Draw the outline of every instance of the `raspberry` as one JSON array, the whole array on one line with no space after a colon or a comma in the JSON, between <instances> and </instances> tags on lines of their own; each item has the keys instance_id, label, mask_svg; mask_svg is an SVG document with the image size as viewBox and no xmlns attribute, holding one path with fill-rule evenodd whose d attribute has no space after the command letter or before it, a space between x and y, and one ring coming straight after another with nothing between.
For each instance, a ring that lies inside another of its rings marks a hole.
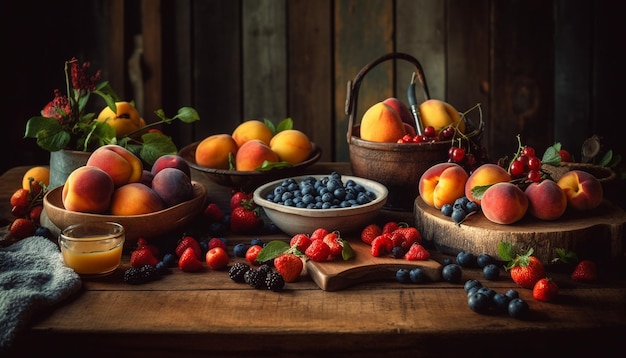
<instances>
[{"instance_id":1,"label":"raspberry","mask_svg":"<svg viewBox=\"0 0 626 358\"><path fill-rule=\"evenodd\" d=\"M265 284L268 290L270 290L276 292L282 291L285 285L285 282L283 278L279 273L275 272L268 272L265 279Z\"/></svg>"},{"instance_id":2,"label":"raspberry","mask_svg":"<svg viewBox=\"0 0 626 358\"><path fill-rule=\"evenodd\" d=\"M245 273L251 269L249 265L245 264L246 263L238 262L240 263L235 263L229 270L229 275L230 279L234 281L234 282L243 283L245 282Z\"/></svg>"}]
</instances>

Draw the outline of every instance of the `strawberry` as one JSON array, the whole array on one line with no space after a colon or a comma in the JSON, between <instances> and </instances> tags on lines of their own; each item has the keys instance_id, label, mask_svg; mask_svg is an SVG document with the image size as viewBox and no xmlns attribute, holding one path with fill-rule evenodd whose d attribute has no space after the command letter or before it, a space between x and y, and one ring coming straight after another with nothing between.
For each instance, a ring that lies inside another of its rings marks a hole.
<instances>
[{"instance_id":1,"label":"strawberry","mask_svg":"<svg viewBox=\"0 0 626 358\"><path fill-rule=\"evenodd\" d=\"M227 244L221 239L217 238L213 237L215 238L211 238L208 243L208 248L209 250L216 247L220 247L224 249L225 250L227 250Z\"/></svg>"},{"instance_id":2,"label":"strawberry","mask_svg":"<svg viewBox=\"0 0 626 358\"><path fill-rule=\"evenodd\" d=\"M294 248L303 253L308 247L311 243L311 240L309 236L305 234L296 234L291 238L290 243L290 247Z\"/></svg>"},{"instance_id":3,"label":"strawberry","mask_svg":"<svg viewBox=\"0 0 626 358\"><path fill-rule=\"evenodd\" d=\"M223 212L221 210L217 204L213 203L209 203L205 209L203 213L203 218L204 218L211 222L219 222L223 220L224 216Z\"/></svg>"},{"instance_id":4,"label":"strawberry","mask_svg":"<svg viewBox=\"0 0 626 358\"><path fill-rule=\"evenodd\" d=\"M388 222L383 226L382 231L384 233L390 233L399 228L400 227L398 223L396 222Z\"/></svg>"},{"instance_id":5,"label":"strawberry","mask_svg":"<svg viewBox=\"0 0 626 358\"><path fill-rule=\"evenodd\" d=\"M16 206L27 207L29 203L29 190L24 189L20 188L13 193L10 199L10 203L12 206Z\"/></svg>"},{"instance_id":6,"label":"strawberry","mask_svg":"<svg viewBox=\"0 0 626 358\"><path fill-rule=\"evenodd\" d=\"M158 247L149 243L145 238L141 237L140 237L137 242L137 248L145 247L149 249L156 258L160 258L160 251Z\"/></svg>"},{"instance_id":7,"label":"strawberry","mask_svg":"<svg viewBox=\"0 0 626 358\"><path fill-rule=\"evenodd\" d=\"M274 258L274 266L285 282L294 282L300 275L302 271L303 267L303 263L301 259L297 255L290 253L284 253Z\"/></svg>"},{"instance_id":8,"label":"strawberry","mask_svg":"<svg viewBox=\"0 0 626 358\"><path fill-rule=\"evenodd\" d=\"M539 301L548 302L553 300L557 297L558 293L558 285L550 278L543 278L538 280L534 286L532 292L533 298Z\"/></svg>"},{"instance_id":9,"label":"strawberry","mask_svg":"<svg viewBox=\"0 0 626 358\"><path fill-rule=\"evenodd\" d=\"M131 253L130 262L131 267L139 268L145 265L156 266L159 261L153 254L151 250L147 247L140 247L135 250Z\"/></svg>"},{"instance_id":10,"label":"strawberry","mask_svg":"<svg viewBox=\"0 0 626 358\"><path fill-rule=\"evenodd\" d=\"M597 273L596 262L589 260L581 260L577 265L571 275L572 279L579 282L586 282L591 283L597 281Z\"/></svg>"},{"instance_id":11,"label":"strawberry","mask_svg":"<svg viewBox=\"0 0 626 358\"><path fill-rule=\"evenodd\" d=\"M422 238L421 234L417 228L413 227L401 227L393 231L394 234L397 233L401 235L403 239L402 244L401 243L402 248L406 249L410 248L413 243L422 243Z\"/></svg>"},{"instance_id":12,"label":"strawberry","mask_svg":"<svg viewBox=\"0 0 626 358\"><path fill-rule=\"evenodd\" d=\"M261 222L259 218L258 208L250 201L244 201L241 206L237 207L231 212L230 225L231 231L234 233L248 233L256 229L260 226Z\"/></svg>"},{"instance_id":13,"label":"strawberry","mask_svg":"<svg viewBox=\"0 0 626 358\"><path fill-rule=\"evenodd\" d=\"M383 234L378 236L372 241L371 246L371 255L375 257L379 257L387 254L391 252L393 248L393 243L391 239L390 235Z\"/></svg>"},{"instance_id":14,"label":"strawberry","mask_svg":"<svg viewBox=\"0 0 626 358\"><path fill-rule=\"evenodd\" d=\"M235 208L242 206L242 202L251 200L252 199L252 195L244 192L239 191L234 193L231 197L230 202L230 208L232 212Z\"/></svg>"},{"instance_id":15,"label":"strawberry","mask_svg":"<svg viewBox=\"0 0 626 358\"><path fill-rule=\"evenodd\" d=\"M536 283L536 282L545 277L545 270L541 261L536 257L532 255L532 249L525 254L519 255L508 264L506 268L510 273L511 277L515 283L525 288L532 289Z\"/></svg>"},{"instance_id":16,"label":"strawberry","mask_svg":"<svg viewBox=\"0 0 626 358\"><path fill-rule=\"evenodd\" d=\"M180 258L185 250L189 247L191 247L196 255L196 258L201 261L202 257L202 250L197 240L190 236L184 236L178 244L175 250L176 255Z\"/></svg>"},{"instance_id":17,"label":"strawberry","mask_svg":"<svg viewBox=\"0 0 626 358\"><path fill-rule=\"evenodd\" d=\"M379 225L374 224L370 224L363 229L361 233L361 240L365 243L371 246L371 242L378 236L382 234L382 230Z\"/></svg>"},{"instance_id":18,"label":"strawberry","mask_svg":"<svg viewBox=\"0 0 626 358\"><path fill-rule=\"evenodd\" d=\"M413 243L409 248L407 252L405 253L404 258L406 260L412 261L427 260L430 258L430 252L424 248L421 244L417 243Z\"/></svg>"},{"instance_id":19,"label":"strawberry","mask_svg":"<svg viewBox=\"0 0 626 358\"><path fill-rule=\"evenodd\" d=\"M43 210L43 205L37 205L33 207L32 208L29 213L28 216L35 224L39 224L40 222L41 214Z\"/></svg>"},{"instance_id":20,"label":"strawberry","mask_svg":"<svg viewBox=\"0 0 626 358\"><path fill-rule=\"evenodd\" d=\"M203 270L203 263L199 260L193 247L186 247L180 256L178 264L179 269L185 272L197 272Z\"/></svg>"},{"instance_id":21,"label":"strawberry","mask_svg":"<svg viewBox=\"0 0 626 358\"><path fill-rule=\"evenodd\" d=\"M329 232L327 229L323 228L319 228L315 230L314 230L312 234L311 233L310 238L313 242L313 240L323 239Z\"/></svg>"},{"instance_id":22,"label":"strawberry","mask_svg":"<svg viewBox=\"0 0 626 358\"><path fill-rule=\"evenodd\" d=\"M309 247L305 251L305 255L312 260L318 262L323 262L328 261L330 254L330 248L323 240L317 239L319 240L313 240Z\"/></svg>"},{"instance_id":23,"label":"strawberry","mask_svg":"<svg viewBox=\"0 0 626 358\"><path fill-rule=\"evenodd\" d=\"M248 262L253 265L257 265L261 264L257 261L257 257L259 253L262 249L262 245L253 245L248 248L246 252L245 257Z\"/></svg>"},{"instance_id":24,"label":"strawberry","mask_svg":"<svg viewBox=\"0 0 626 358\"><path fill-rule=\"evenodd\" d=\"M17 240L23 239L34 234L36 226L31 220L24 218L16 218L11 224L9 229L9 233L11 237Z\"/></svg>"},{"instance_id":25,"label":"strawberry","mask_svg":"<svg viewBox=\"0 0 626 358\"><path fill-rule=\"evenodd\" d=\"M336 232L333 232L328 234L321 240L324 242L329 246L330 250L330 255L335 256L341 255L343 248L340 242L339 243L339 238Z\"/></svg>"}]
</instances>

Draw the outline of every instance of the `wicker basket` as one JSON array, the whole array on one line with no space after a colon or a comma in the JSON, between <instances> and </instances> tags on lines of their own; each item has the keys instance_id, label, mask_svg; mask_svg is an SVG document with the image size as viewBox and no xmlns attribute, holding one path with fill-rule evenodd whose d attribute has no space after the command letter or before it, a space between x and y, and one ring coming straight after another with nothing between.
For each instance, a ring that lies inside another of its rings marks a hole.
<instances>
[{"instance_id":1,"label":"wicker basket","mask_svg":"<svg viewBox=\"0 0 626 358\"><path fill-rule=\"evenodd\" d=\"M418 183L421 176L426 170L435 164L447 161L448 157L448 151L453 141L440 141L432 143L409 144L383 143L361 140L360 135L360 125L356 123L356 113L358 93L361 82L366 74L377 65L387 60L400 59L412 63L416 68L417 77L425 100L430 99L426 80L420 62L412 56L402 53L389 53L367 64L356 76L353 81L348 81L347 97L345 110L348 117L347 142L349 146L349 153L351 168L354 175L380 182L388 188L389 194L385 209L404 211L412 211L415 199L418 195ZM483 126L482 119L477 127L469 123L465 126L470 129L465 140L471 140L474 144L479 143L482 135Z\"/></svg>"}]
</instances>

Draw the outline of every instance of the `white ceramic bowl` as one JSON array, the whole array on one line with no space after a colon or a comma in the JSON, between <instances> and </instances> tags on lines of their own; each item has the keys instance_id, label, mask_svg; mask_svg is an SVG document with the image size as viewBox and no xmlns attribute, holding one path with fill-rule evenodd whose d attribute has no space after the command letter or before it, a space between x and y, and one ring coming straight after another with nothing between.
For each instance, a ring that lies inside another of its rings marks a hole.
<instances>
[{"instance_id":1,"label":"white ceramic bowl","mask_svg":"<svg viewBox=\"0 0 626 358\"><path fill-rule=\"evenodd\" d=\"M267 216L281 231L292 236L299 233L310 234L317 228L324 228L330 231L337 231L344 233L360 231L365 226L373 221L381 208L385 205L388 194L387 188L378 182L358 177L342 175L341 180L345 183L349 180L353 180L375 194L376 198L368 203L356 206L344 208L316 209L299 208L280 204L265 199L268 193L273 192L274 188L281 184L286 178L270 182L259 187L253 193L254 202L263 209ZM309 175L305 176L292 177L299 183L306 178L312 177L320 179L328 175Z\"/></svg>"}]
</instances>

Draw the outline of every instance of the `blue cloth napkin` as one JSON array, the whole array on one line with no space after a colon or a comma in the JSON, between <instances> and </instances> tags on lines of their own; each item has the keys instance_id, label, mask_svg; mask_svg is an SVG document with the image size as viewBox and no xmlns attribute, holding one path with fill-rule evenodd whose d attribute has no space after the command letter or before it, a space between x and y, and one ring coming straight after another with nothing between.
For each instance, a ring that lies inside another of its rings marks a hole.
<instances>
[{"instance_id":1,"label":"blue cloth napkin","mask_svg":"<svg viewBox=\"0 0 626 358\"><path fill-rule=\"evenodd\" d=\"M39 236L31 236L4 248L0 248L0 353L10 347L19 333L27 328L34 318L39 314L51 311L59 303L73 294L80 290L82 284L80 278L72 269L65 266L58 246L47 238Z\"/></svg>"}]
</instances>

